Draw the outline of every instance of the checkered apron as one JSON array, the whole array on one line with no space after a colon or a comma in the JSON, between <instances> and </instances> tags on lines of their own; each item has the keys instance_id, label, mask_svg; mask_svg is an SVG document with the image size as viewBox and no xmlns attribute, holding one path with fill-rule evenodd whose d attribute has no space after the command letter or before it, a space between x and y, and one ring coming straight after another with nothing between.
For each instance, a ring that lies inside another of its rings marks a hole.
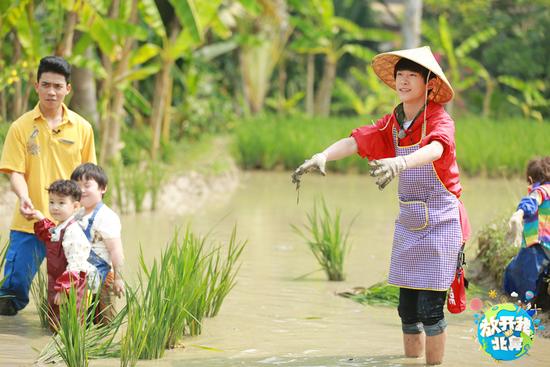
<instances>
[{"instance_id":1,"label":"checkered apron","mask_svg":"<svg viewBox=\"0 0 550 367\"><path fill-rule=\"evenodd\" d=\"M454 278L459 250L462 242L462 238L459 214L459 202L455 195L448 191L438 177L432 163L420 167L404 170L399 177L398 193L400 209L399 217L396 221L388 282L399 287L444 291L448 289ZM420 144L404 147L398 147L397 131L393 127L393 137L397 156L409 155L419 149ZM425 121L422 128L422 139L425 135Z\"/></svg>"}]
</instances>

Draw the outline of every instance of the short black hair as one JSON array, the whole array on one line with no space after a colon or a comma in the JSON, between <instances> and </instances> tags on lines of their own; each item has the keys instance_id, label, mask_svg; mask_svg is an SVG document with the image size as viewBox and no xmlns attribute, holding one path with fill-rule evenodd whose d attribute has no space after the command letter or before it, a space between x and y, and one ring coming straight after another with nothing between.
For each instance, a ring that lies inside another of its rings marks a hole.
<instances>
[{"instance_id":1,"label":"short black hair","mask_svg":"<svg viewBox=\"0 0 550 367\"><path fill-rule=\"evenodd\" d=\"M544 157L540 157L530 160L528 163L526 171L526 178L529 183L529 177L534 183L538 183L543 184L550 181L550 156L546 156Z\"/></svg>"},{"instance_id":2,"label":"short black hair","mask_svg":"<svg viewBox=\"0 0 550 367\"><path fill-rule=\"evenodd\" d=\"M40 60L40 61L37 73L37 81L39 81L42 74L46 72L50 72L63 75L67 83L70 83L71 71L71 67L67 61L63 58L58 56L46 56Z\"/></svg>"},{"instance_id":3,"label":"short black hair","mask_svg":"<svg viewBox=\"0 0 550 367\"><path fill-rule=\"evenodd\" d=\"M108 179L107 175L103 169L99 166L95 164L91 163L83 163L74 170L71 175L71 180L77 181L84 180L92 180L96 181L100 189L105 189L108 183Z\"/></svg>"},{"instance_id":4,"label":"short black hair","mask_svg":"<svg viewBox=\"0 0 550 367\"><path fill-rule=\"evenodd\" d=\"M47 189L49 194L56 194L60 196L64 196L71 197L75 201L80 201L81 197L81 189L75 181L69 180L65 180L61 179L53 182Z\"/></svg>"},{"instance_id":5,"label":"short black hair","mask_svg":"<svg viewBox=\"0 0 550 367\"><path fill-rule=\"evenodd\" d=\"M394 79L395 79L398 71L406 70L416 72L422 75L425 82L429 74L429 80L437 76L432 72L423 66L415 62L405 58L401 58L396 64L394 70Z\"/></svg>"}]
</instances>

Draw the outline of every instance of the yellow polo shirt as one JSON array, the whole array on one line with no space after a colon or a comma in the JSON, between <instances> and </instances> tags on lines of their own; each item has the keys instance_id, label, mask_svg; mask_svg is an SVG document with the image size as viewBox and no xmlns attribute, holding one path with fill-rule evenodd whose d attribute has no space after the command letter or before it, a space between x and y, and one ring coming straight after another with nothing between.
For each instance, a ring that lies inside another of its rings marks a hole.
<instances>
[{"instance_id":1,"label":"yellow polo shirt","mask_svg":"<svg viewBox=\"0 0 550 367\"><path fill-rule=\"evenodd\" d=\"M32 110L24 114L13 122L8 131L4 144L0 161L0 172L8 173L15 172L23 173L28 186L29 196L35 209L40 210L46 217L50 217L48 209L48 194L45 189L54 181L58 179L69 179L72 172L81 163L96 162L94 139L92 127L85 119L69 109L63 103L63 120L56 130L50 129L46 120L42 114L38 105ZM13 230L33 233L33 221L25 219L19 212L19 200L15 208L11 228Z\"/></svg>"}]
</instances>

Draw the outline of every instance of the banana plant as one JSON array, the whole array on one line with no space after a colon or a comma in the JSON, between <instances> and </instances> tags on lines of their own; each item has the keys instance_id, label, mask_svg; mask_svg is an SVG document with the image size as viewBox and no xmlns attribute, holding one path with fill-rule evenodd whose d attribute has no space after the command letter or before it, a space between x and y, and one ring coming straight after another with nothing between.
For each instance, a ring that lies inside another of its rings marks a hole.
<instances>
[{"instance_id":1,"label":"banana plant","mask_svg":"<svg viewBox=\"0 0 550 367\"><path fill-rule=\"evenodd\" d=\"M292 7L297 10L299 16L293 18L294 24L301 35L293 40L292 48L299 53L310 55L324 55L324 61L322 77L314 99L314 114L326 117L330 111L330 106L333 89L336 78L336 71L338 62L346 53L365 61L369 62L376 53L366 47L359 44L360 41L392 41L396 36L391 32L380 29L370 28L364 28L344 18L336 16L332 0L311 0L307 1L295 0L289 0ZM307 75L314 75L310 71ZM310 80L308 86L314 82ZM312 61L309 65L313 65Z\"/></svg>"},{"instance_id":2,"label":"banana plant","mask_svg":"<svg viewBox=\"0 0 550 367\"><path fill-rule=\"evenodd\" d=\"M270 88L270 82L275 66L279 63L292 30L289 23L289 17L286 0L234 0L228 2L223 14L224 22L235 34L234 38L239 45L238 58L240 72L245 103L245 112L258 113L263 109L266 96Z\"/></svg>"},{"instance_id":3,"label":"banana plant","mask_svg":"<svg viewBox=\"0 0 550 367\"><path fill-rule=\"evenodd\" d=\"M370 66L366 66L364 72L355 66L350 69L350 76L354 78L349 78L345 80L338 78L336 81L336 95L341 101L340 105L347 109L352 108L359 116L377 116L392 110L394 106L395 93L382 82L376 75ZM355 89L352 85L356 85Z\"/></svg>"},{"instance_id":4,"label":"banana plant","mask_svg":"<svg viewBox=\"0 0 550 367\"><path fill-rule=\"evenodd\" d=\"M35 72L39 59L44 55L50 54L52 50L48 43L43 41L43 33L47 31L47 24L52 22L56 15L46 12L45 16L38 21L35 19L36 7L43 8L48 4L36 4L31 0L10 1L2 0L0 4L0 60L0 104L1 116L5 119L14 119L28 109L28 102L34 83ZM6 59L11 59L9 64L4 64ZM11 106L8 110L5 105ZM8 39L9 43L3 44Z\"/></svg>"},{"instance_id":5,"label":"banana plant","mask_svg":"<svg viewBox=\"0 0 550 367\"><path fill-rule=\"evenodd\" d=\"M544 94L546 87L543 80L538 80L524 81L512 76L503 75L503 76L498 77L498 81L503 84L516 90L521 93L522 99L512 95L507 96L508 101L519 108L520 108L524 116L528 118L533 118L541 123L544 119L540 109L546 108L550 107L550 100L545 97Z\"/></svg>"},{"instance_id":6,"label":"banana plant","mask_svg":"<svg viewBox=\"0 0 550 367\"><path fill-rule=\"evenodd\" d=\"M483 115L488 116L490 112L490 100L495 86L495 82L487 70L481 63L469 55L483 44L489 41L497 35L497 29L491 26L473 34L458 45L455 45L456 41L453 39L453 35L445 14L441 14L438 19L438 28L431 28L427 23L423 23L423 34L430 42L434 51L445 55L449 70L445 73L456 93L456 98L460 101L461 93L473 87L478 83L480 78L484 81L485 87L485 93L483 105Z\"/></svg>"},{"instance_id":7,"label":"banana plant","mask_svg":"<svg viewBox=\"0 0 550 367\"><path fill-rule=\"evenodd\" d=\"M199 7L197 0L179 0L157 1L156 3L152 0L143 0L141 9L147 24L153 29L160 42L158 46L158 59L160 59L160 72L155 76L154 97L151 110L150 124L153 132L152 136L151 155L154 160L160 147L161 136L164 140L168 140L170 130L169 126L171 118L170 114L173 83L171 73L176 60L183 57L197 48L204 43L204 35L211 26L217 33L226 34L228 31L218 17L218 9L223 0L214 0L207 2L201 2ZM157 5L162 3L162 9L167 9L174 12L161 14Z\"/></svg>"}]
</instances>

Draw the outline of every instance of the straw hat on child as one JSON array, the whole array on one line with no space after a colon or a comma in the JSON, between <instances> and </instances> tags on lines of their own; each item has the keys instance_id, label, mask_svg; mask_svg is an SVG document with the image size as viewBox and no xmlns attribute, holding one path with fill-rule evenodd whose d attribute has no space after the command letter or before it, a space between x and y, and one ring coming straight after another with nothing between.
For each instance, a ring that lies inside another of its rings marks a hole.
<instances>
[{"instance_id":1,"label":"straw hat on child","mask_svg":"<svg viewBox=\"0 0 550 367\"><path fill-rule=\"evenodd\" d=\"M429 46L423 47L382 53L374 57L372 63L372 67L379 78L388 86L395 90L396 86L394 75L395 64L402 58L406 58L424 67L437 76L434 81L434 86L428 98L437 103L444 104L450 101L454 97L454 92L449 82L443 72L440 66L433 55Z\"/></svg>"}]
</instances>

